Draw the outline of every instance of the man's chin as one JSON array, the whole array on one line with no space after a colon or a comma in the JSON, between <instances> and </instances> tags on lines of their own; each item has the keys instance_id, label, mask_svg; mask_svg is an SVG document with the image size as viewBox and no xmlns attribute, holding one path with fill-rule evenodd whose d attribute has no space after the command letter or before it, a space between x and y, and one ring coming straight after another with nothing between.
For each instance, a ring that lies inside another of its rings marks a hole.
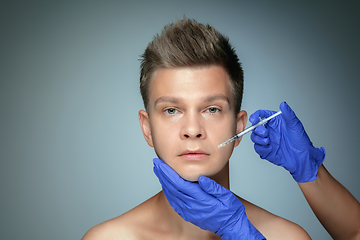
<instances>
[{"instance_id":1,"label":"man's chin","mask_svg":"<svg viewBox=\"0 0 360 240\"><path fill-rule=\"evenodd\" d=\"M185 174L178 174L185 180L191 182L198 182L199 177L202 176L206 176L208 175L204 173L200 173L194 174L195 173L189 174L183 173Z\"/></svg>"},{"instance_id":2,"label":"man's chin","mask_svg":"<svg viewBox=\"0 0 360 240\"><path fill-rule=\"evenodd\" d=\"M191 165L187 166L174 166L173 170L174 169L177 172L180 177L187 181L192 182L198 182L199 177L202 176L206 176L211 178L211 176L213 176L219 171L215 168L210 168L207 166L198 166Z\"/></svg>"}]
</instances>

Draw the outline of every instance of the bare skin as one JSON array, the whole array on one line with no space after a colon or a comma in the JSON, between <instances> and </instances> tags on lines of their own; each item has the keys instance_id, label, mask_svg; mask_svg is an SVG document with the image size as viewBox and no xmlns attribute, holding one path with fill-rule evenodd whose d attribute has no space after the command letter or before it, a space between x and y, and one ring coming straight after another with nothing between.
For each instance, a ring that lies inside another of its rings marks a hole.
<instances>
[{"instance_id":1,"label":"bare skin","mask_svg":"<svg viewBox=\"0 0 360 240\"><path fill-rule=\"evenodd\" d=\"M333 178L323 165L321 165L318 170L317 179L313 181L305 183L298 183L299 186L315 214L324 227L332 237L332 238L337 240L344 239L354 239L360 240L360 204L351 194L347 189L340 184L337 180Z\"/></svg>"},{"instance_id":2,"label":"bare skin","mask_svg":"<svg viewBox=\"0 0 360 240\"><path fill-rule=\"evenodd\" d=\"M131 210L120 216L100 224L90 229L82 240L92 240L97 239L110 240L157 239L220 239L220 237L211 232L203 230L192 224L183 220L171 207L162 191L157 194L143 203ZM268 239L311 239L307 233L299 226L287 220L272 214L261 208L240 198L246 208L246 212L249 219L258 230Z\"/></svg>"}]
</instances>

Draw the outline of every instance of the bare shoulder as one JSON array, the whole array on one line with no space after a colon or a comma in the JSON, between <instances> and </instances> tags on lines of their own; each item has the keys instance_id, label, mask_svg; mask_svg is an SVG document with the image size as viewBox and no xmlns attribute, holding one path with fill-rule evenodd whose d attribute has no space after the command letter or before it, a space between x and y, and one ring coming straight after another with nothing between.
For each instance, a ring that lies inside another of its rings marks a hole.
<instances>
[{"instance_id":1,"label":"bare shoulder","mask_svg":"<svg viewBox=\"0 0 360 240\"><path fill-rule=\"evenodd\" d=\"M151 210L151 206L153 201L156 195L149 199L143 203L123 214L117 217L104 222L97 225L93 227L83 236L82 240L123 240L127 240L146 239L145 235L152 235L148 230L153 231L150 225L152 221L147 217L152 215ZM141 231L138 230L141 229Z\"/></svg>"},{"instance_id":2,"label":"bare shoulder","mask_svg":"<svg viewBox=\"0 0 360 240\"><path fill-rule=\"evenodd\" d=\"M288 220L273 214L241 198L240 199L244 204L246 209L246 213L250 221L268 240L272 239L276 239L278 240L282 239L303 240L307 240L311 239L307 232L303 228L297 224Z\"/></svg>"},{"instance_id":3,"label":"bare shoulder","mask_svg":"<svg viewBox=\"0 0 360 240\"><path fill-rule=\"evenodd\" d=\"M118 240L127 239L131 240L134 239L138 239L135 234L134 228L136 228L133 217L136 217L136 209L141 205L117 217L104 222L97 225L91 228L84 236L81 240L100 240L98 239L107 240Z\"/></svg>"},{"instance_id":4,"label":"bare shoulder","mask_svg":"<svg viewBox=\"0 0 360 240\"><path fill-rule=\"evenodd\" d=\"M125 225L120 224L117 220L117 218L115 218L99 224L93 227L86 233L82 239L83 240L97 240L101 239L106 240L112 240L133 239L137 239L132 237L131 235L131 231L128 230ZM121 218L121 216L118 217Z\"/></svg>"}]
</instances>

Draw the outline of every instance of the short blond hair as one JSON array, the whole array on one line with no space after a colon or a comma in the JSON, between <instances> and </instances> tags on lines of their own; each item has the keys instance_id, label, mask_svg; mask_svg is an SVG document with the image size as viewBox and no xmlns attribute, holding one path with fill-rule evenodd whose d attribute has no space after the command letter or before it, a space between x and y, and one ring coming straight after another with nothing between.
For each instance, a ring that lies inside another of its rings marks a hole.
<instances>
[{"instance_id":1,"label":"short blond hair","mask_svg":"<svg viewBox=\"0 0 360 240\"><path fill-rule=\"evenodd\" d=\"M149 92L149 85L154 74L159 68L189 67L219 65L225 68L231 79L231 90L234 98L235 106L235 113L239 112L241 107L243 92L243 71L237 55L234 49L230 44L228 38L217 31L211 25L204 25L190 19L184 18L184 19L165 26L161 34L157 34L148 45L144 53L141 57L140 90L143 100L145 108L148 112Z\"/></svg>"}]
</instances>

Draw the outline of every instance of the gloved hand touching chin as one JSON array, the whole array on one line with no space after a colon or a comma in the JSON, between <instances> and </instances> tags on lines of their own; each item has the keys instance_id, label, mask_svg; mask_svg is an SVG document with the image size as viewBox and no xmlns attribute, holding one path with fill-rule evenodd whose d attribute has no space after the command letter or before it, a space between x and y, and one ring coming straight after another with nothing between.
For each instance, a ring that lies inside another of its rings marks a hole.
<instances>
[{"instance_id":1,"label":"gloved hand touching chin","mask_svg":"<svg viewBox=\"0 0 360 240\"><path fill-rule=\"evenodd\" d=\"M223 187L207 177L201 176L199 178L198 183L190 182L183 179L169 166L159 159L154 158L154 172L158 178L162 186L165 195L170 204L179 215L185 220L190 222L204 230L208 230L215 233L223 239L245 239L254 240L265 239L261 233L254 227L248 219L245 212L245 208L241 201L229 190Z\"/></svg>"},{"instance_id":2,"label":"gloved hand touching chin","mask_svg":"<svg viewBox=\"0 0 360 240\"><path fill-rule=\"evenodd\" d=\"M272 119L264 126L260 126L255 129L251 135L251 140L255 143L254 148L261 158L269 161L288 170L295 180L300 183L314 181L317 177L317 173L319 166L323 163L325 156L325 150L322 148L315 148L306 133L302 124L293 111L285 101L280 106L282 114ZM274 111L264 110L258 110L250 116L249 121L253 124L259 123L259 118L265 118L275 113Z\"/></svg>"}]
</instances>

